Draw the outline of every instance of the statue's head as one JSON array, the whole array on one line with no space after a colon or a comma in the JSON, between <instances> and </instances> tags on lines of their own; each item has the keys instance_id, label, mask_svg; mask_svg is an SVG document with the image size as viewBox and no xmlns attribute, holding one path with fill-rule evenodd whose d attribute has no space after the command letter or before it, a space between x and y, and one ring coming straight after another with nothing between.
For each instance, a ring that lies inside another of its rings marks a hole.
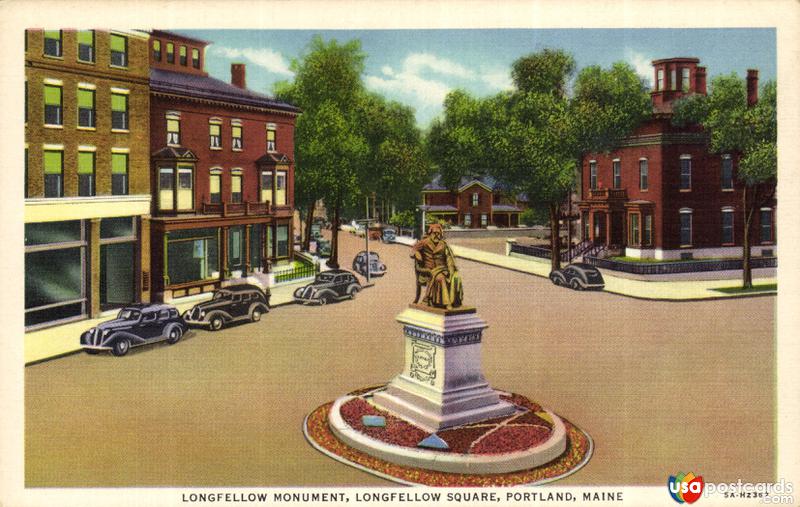
<instances>
[{"instance_id":1,"label":"statue's head","mask_svg":"<svg viewBox=\"0 0 800 507\"><path fill-rule=\"evenodd\" d=\"M443 237L443 229L441 225L437 223L429 224L428 231L428 235L434 243L438 243Z\"/></svg>"}]
</instances>

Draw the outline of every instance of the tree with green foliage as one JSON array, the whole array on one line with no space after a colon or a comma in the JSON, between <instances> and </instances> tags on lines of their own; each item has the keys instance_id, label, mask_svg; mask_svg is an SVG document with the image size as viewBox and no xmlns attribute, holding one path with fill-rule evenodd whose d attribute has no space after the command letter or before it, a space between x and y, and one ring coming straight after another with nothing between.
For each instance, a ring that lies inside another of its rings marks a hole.
<instances>
[{"instance_id":1,"label":"tree with green foliage","mask_svg":"<svg viewBox=\"0 0 800 507\"><path fill-rule=\"evenodd\" d=\"M276 95L299 106L303 112L298 118L295 131L296 160L296 175L299 185L309 182L308 195L303 194L307 190L301 190L306 205L311 207L318 198L323 198L327 206L333 209L332 246L330 258L327 263L331 268L338 268L338 231L341 208L351 205L359 190L359 179L369 147L358 128L357 106L364 91L361 77L363 72L365 56L357 39L340 45L335 39L328 42L315 35L303 56L293 61L290 67L295 74L295 81L275 84Z\"/></svg>"},{"instance_id":2,"label":"tree with green foliage","mask_svg":"<svg viewBox=\"0 0 800 507\"><path fill-rule=\"evenodd\" d=\"M575 71L575 63L572 56L562 50L547 49L519 58L511 67L515 89L512 93L497 96L484 102L484 112L481 116L485 126L483 136L496 177L510 186L516 192L526 192L530 201L547 207L551 231L551 264L553 269L560 269L560 251L559 223L562 217L562 206L573 189L582 158L585 153L610 150L637 127L650 113L650 101L644 85L631 67L623 63L616 63L609 69L592 66L583 69L577 74L571 95L567 87Z\"/></svg>"},{"instance_id":3,"label":"tree with green foliage","mask_svg":"<svg viewBox=\"0 0 800 507\"><path fill-rule=\"evenodd\" d=\"M777 170L777 103L777 89L774 81L763 84L759 100L754 106L748 106L746 84L741 78L732 74L713 78L709 95L692 95L680 100L674 105L673 123L677 125L701 124L709 136L709 149L712 153L721 154L730 153L738 156L738 168L735 173L736 179L742 190L743 289L752 288L751 254L750 250L752 221L755 211L772 200L775 194Z\"/></svg>"}]
</instances>

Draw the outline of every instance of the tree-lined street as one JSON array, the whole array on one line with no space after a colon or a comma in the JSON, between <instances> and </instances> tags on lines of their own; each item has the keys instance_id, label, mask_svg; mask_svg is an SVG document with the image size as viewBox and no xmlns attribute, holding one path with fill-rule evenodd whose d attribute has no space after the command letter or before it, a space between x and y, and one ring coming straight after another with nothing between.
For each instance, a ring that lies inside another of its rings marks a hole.
<instances>
[{"instance_id":1,"label":"tree-lined street","mask_svg":"<svg viewBox=\"0 0 800 507\"><path fill-rule=\"evenodd\" d=\"M323 456L305 442L301 429L303 419L312 409L353 389L386 382L402 368L402 330L393 318L413 299L414 277L408 246L376 245L390 271L354 300L320 307L286 306L273 309L261 322L236 326L214 333L198 329L174 346L164 344L131 351L126 357L75 355L25 368L25 405L26 486L181 486L185 485L276 486L384 485L388 483ZM734 481L764 482L774 480L775 399L774 296L703 302L665 303L636 300L605 293L577 292L553 286L548 280L458 259L467 301L490 324L483 341L483 369L492 386L530 396L587 431L595 441L595 455L582 471L559 484L662 484L668 475L691 468L712 482ZM341 262L346 268L363 245L363 239L341 232Z\"/></svg>"}]
</instances>

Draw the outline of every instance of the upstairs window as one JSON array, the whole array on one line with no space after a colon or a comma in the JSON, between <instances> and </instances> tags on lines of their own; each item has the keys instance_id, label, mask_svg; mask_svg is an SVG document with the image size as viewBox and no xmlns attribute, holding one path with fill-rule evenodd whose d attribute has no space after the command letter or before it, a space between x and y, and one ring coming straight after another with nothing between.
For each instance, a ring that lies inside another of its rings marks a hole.
<instances>
[{"instance_id":1,"label":"upstairs window","mask_svg":"<svg viewBox=\"0 0 800 507\"><path fill-rule=\"evenodd\" d=\"M176 116L167 116L167 144L171 146L180 146L180 118Z\"/></svg>"},{"instance_id":2,"label":"upstairs window","mask_svg":"<svg viewBox=\"0 0 800 507\"><path fill-rule=\"evenodd\" d=\"M656 87L656 91L660 91L664 89L664 70L662 69L658 69L657 74Z\"/></svg>"},{"instance_id":3,"label":"upstairs window","mask_svg":"<svg viewBox=\"0 0 800 507\"><path fill-rule=\"evenodd\" d=\"M62 30L44 30L44 56L62 57Z\"/></svg>"},{"instance_id":4,"label":"upstairs window","mask_svg":"<svg viewBox=\"0 0 800 507\"><path fill-rule=\"evenodd\" d=\"M240 169L233 169L231 176L231 203L242 203L242 173Z\"/></svg>"},{"instance_id":5,"label":"upstairs window","mask_svg":"<svg viewBox=\"0 0 800 507\"><path fill-rule=\"evenodd\" d=\"M164 210L174 210L175 182L175 176L173 167L167 168L159 168L159 209Z\"/></svg>"},{"instance_id":6,"label":"upstairs window","mask_svg":"<svg viewBox=\"0 0 800 507\"><path fill-rule=\"evenodd\" d=\"M682 155L680 161L680 190L691 190L692 166L692 162L691 157L687 155Z\"/></svg>"},{"instance_id":7,"label":"upstairs window","mask_svg":"<svg viewBox=\"0 0 800 507\"><path fill-rule=\"evenodd\" d=\"M620 160L612 160L613 182L613 188L617 189L621 188L621 165Z\"/></svg>"},{"instance_id":8,"label":"upstairs window","mask_svg":"<svg viewBox=\"0 0 800 507\"><path fill-rule=\"evenodd\" d=\"M637 213L633 213L629 215L629 243L634 246L641 246L640 235L640 222L639 224L640 215Z\"/></svg>"},{"instance_id":9,"label":"upstairs window","mask_svg":"<svg viewBox=\"0 0 800 507\"><path fill-rule=\"evenodd\" d=\"M63 197L63 151L46 150L43 157L44 167L44 197L49 198L56 198Z\"/></svg>"},{"instance_id":10,"label":"upstairs window","mask_svg":"<svg viewBox=\"0 0 800 507\"><path fill-rule=\"evenodd\" d=\"M171 41L166 44L166 57L167 63L174 63L175 58L174 49L174 45Z\"/></svg>"},{"instance_id":11,"label":"upstairs window","mask_svg":"<svg viewBox=\"0 0 800 507\"><path fill-rule=\"evenodd\" d=\"M188 165L184 165L178 164L178 178L177 203L177 210L189 210L193 208L193 167Z\"/></svg>"},{"instance_id":12,"label":"upstairs window","mask_svg":"<svg viewBox=\"0 0 800 507\"><path fill-rule=\"evenodd\" d=\"M159 40L154 40L153 43L153 57L155 61L161 61L161 41Z\"/></svg>"},{"instance_id":13,"label":"upstairs window","mask_svg":"<svg viewBox=\"0 0 800 507\"><path fill-rule=\"evenodd\" d=\"M589 161L590 183L590 189L594 190L597 189L597 165L596 161Z\"/></svg>"},{"instance_id":14,"label":"upstairs window","mask_svg":"<svg viewBox=\"0 0 800 507\"><path fill-rule=\"evenodd\" d=\"M95 32L92 30L86 30L77 32L78 48L78 60L84 62L95 63L95 55L94 51L95 45Z\"/></svg>"},{"instance_id":15,"label":"upstairs window","mask_svg":"<svg viewBox=\"0 0 800 507\"><path fill-rule=\"evenodd\" d=\"M199 50L196 48L192 48L192 67L196 69L200 69L200 57Z\"/></svg>"},{"instance_id":16,"label":"upstairs window","mask_svg":"<svg viewBox=\"0 0 800 507\"><path fill-rule=\"evenodd\" d=\"M63 124L62 95L62 90L61 86L49 85L44 85L44 101L45 105L44 112L44 123L47 125L55 125L59 126Z\"/></svg>"},{"instance_id":17,"label":"upstairs window","mask_svg":"<svg viewBox=\"0 0 800 507\"><path fill-rule=\"evenodd\" d=\"M95 196L95 153L88 151L79 151L78 156L78 196Z\"/></svg>"},{"instance_id":18,"label":"upstairs window","mask_svg":"<svg viewBox=\"0 0 800 507\"><path fill-rule=\"evenodd\" d=\"M287 175L286 171L276 171L275 190L275 206L285 206L287 203L286 186L287 188Z\"/></svg>"},{"instance_id":19,"label":"upstairs window","mask_svg":"<svg viewBox=\"0 0 800 507\"><path fill-rule=\"evenodd\" d=\"M478 206L480 201L480 197L478 193L473 193L472 196L472 206L474 207Z\"/></svg>"},{"instance_id":20,"label":"upstairs window","mask_svg":"<svg viewBox=\"0 0 800 507\"><path fill-rule=\"evenodd\" d=\"M681 69L681 90L684 92L688 92L690 88L690 69L687 67Z\"/></svg>"},{"instance_id":21,"label":"upstairs window","mask_svg":"<svg viewBox=\"0 0 800 507\"><path fill-rule=\"evenodd\" d=\"M111 167L112 177L112 195L126 195L129 193L128 182L128 167L129 163L128 158L130 156L126 153L112 153L111 159L112 161Z\"/></svg>"},{"instance_id":22,"label":"upstairs window","mask_svg":"<svg viewBox=\"0 0 800 507\"><path fill-rule=\"evenodd\" d=\"M672 90L676 90L677 88L677 70L673 68L670 73L670 89Z\"/></svg>"},{"instance_id":23,"label":"upstairs window","mask_svg":"<svg viewBox=\"0 0 800 507\"><path fill-rule=\"evenodd\" d=\"M276 133L275 126L269 123L267 127L266 140L267 140L266 144L267 152L276 152Z\"/></svg>"},{"instance_id":24,"label":"upstairs window","mask_svg":"<svg viewBox=\"0 0 800 507\"><path fill-rule=\"evenodd\" d=\"M89 89L79 88L77 97L78 107L78 126L86 128L95 128L95 90Z\"/></svg>"},{"instance_id":25,"label":"upstairs window","mask_svg":"<svg viewBox=\"0 0 800 507\"><path fill-rule=\"evenodd\" d=\"M128 42L127 37L115 34L111 34L110 37L111 63L112 66L123 67L127 67L128 63Z\"/></svg>"},{"instance_id":26,"label":"upstairs window","mask_svg":"<svg viewBox=\"0 0 800 507\"><path fill-rule=\"evenodd\" d=\"M221 149L221 124L216 122L209 123L209 127L210 149Z\"/></svg>"},{"instance_id":27,"label":"upstairs window","mask_svg":"<svg viewBox=\"0 0 800 507\"><path fill-rule=\"evenodd\" d=\"M221 203L221 180L222 174L221 170L216 169L211 171L209 178L209 196L211 204L217 204Z\"/></svg>"},{"instance_id":28,"label":"upstairs window","mask_svg":"<svg viewBox=\"0 0 800 507\"><path fill-rule=\"evenodd\" d=\"M262 171L260 177L260 202L269 202L275 205L273 198L273 173L270 171Z\"/></svg>"},{"instance_id":29,"label":"upstairs window","mask_svg":"<svg viewBox=\"0 0 800 507\"><path fill-rule=\"evenodd\" d=\"M733 165L731 156L726 154L722 156L721 177L721 190L733 190Z\"/></svg>"},{"instance_id":30,"label":"upstairs window","mask_svg":"<svg viewBox=\"0 0 800 507\"><path fill-rule=\"evenodd\" d=\"M128 95L120 93L112 93L111 96L112 130L128 130L129 126L128 109Z\"/></svg>"},{"instance_id":31,"label":"upstairs window","mask_svg":"<svg viewBox=\"0 0 800 507\"><path fill-rule=\"evenodd\" d=\"M680 212L680 246L691 246L692 242L692 210L688 209L682 209Z\"/></svg>"},{"instance_id":32,"label":"upstairs window","mask_svg":"<svg viewBox=\"0 0 800 507\"><path fill-rule=\"evenodd\" d=\"M640 181L640 190L647 190L649 185L648 178L648 163L647 159L640 159L639 163Z\"/></svg>"},{"instance_id":33,"label":"upstairs window","mask_svg":"<svg viewBox=\"0 0 800 507\"><path fill-rule=\"evenodd\" d=\"M180 65L185 66L187 65L187 47L183 45L179 47L179 61Z\"/></svg>"},{"instance_id":34,"label":"upstairs window","mask_svg":"<svg viewBox=\"0 0 800 507\"><path fill-rule=\"evenodd\" d=\"M232 127L232 142L231 146L232 150L237 151L242 150L243 145L242 140L242 126L233 124Z\"/></svg>"}]
</instances>

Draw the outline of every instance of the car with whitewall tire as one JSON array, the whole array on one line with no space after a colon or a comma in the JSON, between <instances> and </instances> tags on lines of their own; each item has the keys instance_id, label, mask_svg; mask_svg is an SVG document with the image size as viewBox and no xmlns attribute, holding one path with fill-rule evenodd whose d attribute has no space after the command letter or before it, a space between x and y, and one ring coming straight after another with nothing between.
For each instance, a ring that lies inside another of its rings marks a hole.
<instances>
[{"instance_id":1,"label":"car with whitewall tire","mask_svg":"<svg viewBox=\"0 0 800 507\"><path fill-rule=\"evenodd\" d=\"M268 290L264 291L260 287L250 284L238 284L221 288L215 291L211 300L200 303L185 312L183 316L188 325L195 327L205 327L215 332L232 323L239 322L258 322L269 310L269 303L270 295Z\"/></svg>"},{"instance_id":2,"label":"car with whitewall tire","mask_svg":"<svg viewBox=\"0 0 800 507\"><path fill-rule=\"evenodd\" d=\"M174 306L166 304L140 304L126 306L119 311L117 318L102 323L81 334L80 343L83 350L90 354L97 354L103 351L109 351L115 356L125 356L131 348L162 341L172 344L177 343L184 335L189 328Z\"/></svg>"},{"instance_id":3,"label":"car with whitewall tire","mask_svg":"<svg viewBox=\"0 0 800 507\"><path fill-rule=\"evenodd\" d=\"M362 291L362 287L353 273L345 270L331 270L317 274L314 281L308 285L297 289L294 293L294 301L301 304L309 304L314 303L322 305L346 299L354 299L358 292Z\"/></svg>"},{"instance_id":4,"label":"car with whitewall tire","mask_svg":"<svg viewBox=\"0 0 800 507\"><path fill-rule=\"evenodd\" d=\"M601 273L595 266L585 263L573 263L561 269L551 271L549 278L553 284L561 286L569 287L575 290L602 290L604 287L604 280Z\"/></svg>"}]
</instances>

